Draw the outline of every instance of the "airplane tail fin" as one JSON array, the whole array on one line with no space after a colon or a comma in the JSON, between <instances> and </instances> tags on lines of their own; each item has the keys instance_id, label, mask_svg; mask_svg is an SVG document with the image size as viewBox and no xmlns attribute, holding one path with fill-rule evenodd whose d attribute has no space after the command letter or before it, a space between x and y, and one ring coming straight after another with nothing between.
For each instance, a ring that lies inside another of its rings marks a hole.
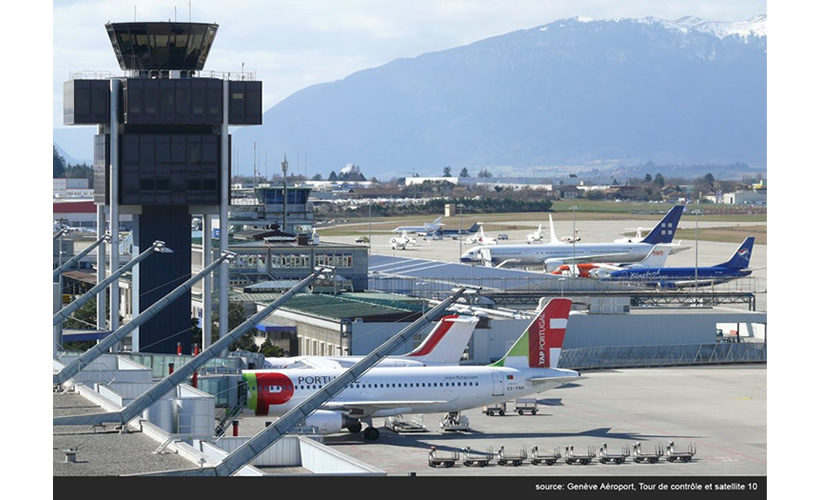
<instances>
[{"instance_id":1,"label":"airplane tail fin","mask_svg":"<svg viewBox=\"0 0 820 500\"><path fill-rule=\"evenodd\" d=\"M477 317L469 316L449 315L440 319L433 329L417 348L403 356L430 364L458 363L479 320Z\"/></svg>"},{"instance_id":2,"label":"airplane tail fin","mask_svg":"<svg viewBox=\"0 0 820 500\"><path fill-rule=\"evenodd\" d=\"M557 237L555 231L553 222L551 214L547 214L549 215L550 231L550 242L554 244L555 243L560 243L560 241Z\"/></svg>"},{"instance_id":3,"label":"airplane tail fin","mask_svg":"<svg viewBox=\"0 0 820 500\"><path fill-rule=\"evenodd\" d=\"M561 350L563 345L570 309L572 303L571 299L561 298L553 298L538 314L503 358L491 365L521 368L557 368Z\"/></svg>"},{"instance_id":4,"label":"airplane tail fin","mask_svg":"<svg viewBox=\"0 0 820 500\"><path fill-rule=\"evenodd\" d=\"M673 239L679 222L684 209L684 205L677 205L672 207L664 217L641 242L654 244L663 243L671 243Z\"/></svg>"},{"instance_id":5,"label":"airplane tail fin","mask_svg":"<svg viewBox=\"0 0 820 500\"><path fill-rule=\"evenodd\" d=\"M720 265L722 267L726 267L739 270L748 268L750 261L755 238L750 236L745 239L738 248L730 260Z\"/></svg>"}]
</instances>

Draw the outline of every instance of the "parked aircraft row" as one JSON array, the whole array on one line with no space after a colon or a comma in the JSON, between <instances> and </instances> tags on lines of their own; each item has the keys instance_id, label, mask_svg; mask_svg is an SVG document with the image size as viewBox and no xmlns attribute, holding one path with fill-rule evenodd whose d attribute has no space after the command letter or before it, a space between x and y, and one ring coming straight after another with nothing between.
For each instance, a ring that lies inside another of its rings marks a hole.
<instances>
[{"instance_id":1,"label":"parked aircraft row","mask_svg":"<svg viewBox=\"0 0 820 500\"><path fill-rule=\"evenodd\" d=\"M325 434L338 432L344 429L356 433L361 431L365 422L364 438L371 440L378 439L379 431L373 424L373 418L396 416L405 414L445 413L452 415L470 409L542 392L580 377L578 371L557 368L571 306L571 299L554 298L541 310L502 359L487 366L450 365L420 366L375 366L307 418L303 424ZM340 374L340 369L314 368L298 368L277 370L243 370L248 407L258 416L281 416L321 389Z\"/></svg>"},{"instance_id":2,"label":"parked aircraft row","mask_svg":"<svg viewBox=\"0 0 820 500\"><path fill-rule=\"evenodd\" d=\"M684 208L681 204L673 207L657 225L642 240L635 242L600 243L554 242L538 244L494 245L480 245L469 249L461 257L461 262L489 266L542 266L546 272L551 272L563 265L590 262L630 263L639 262L659 244L672 244L677 227Z\"/></svg>"}]
</instances>

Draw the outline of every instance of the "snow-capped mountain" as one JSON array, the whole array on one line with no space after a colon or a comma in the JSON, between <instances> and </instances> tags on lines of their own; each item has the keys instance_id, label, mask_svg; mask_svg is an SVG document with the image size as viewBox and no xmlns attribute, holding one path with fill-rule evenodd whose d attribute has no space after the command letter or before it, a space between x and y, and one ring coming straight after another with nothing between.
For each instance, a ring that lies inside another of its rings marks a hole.
<instances>
[{"instance_id":1,"label":"snow-capped mountain","mask_svg":"<svg viewBox=\"0 0 820 500\"><path fill-rule=\"evenodd\" d=\"M666 21L651 17L645 18L641 21L649 23L661 23L669 29L678 29L684 32L691 30L713 35L719 38L724 38L729 36L750 37L767 37L767 15L759 15L745 21L733 22L729 22L707 21L694 16L689 16L683 17L675 21Z\"/></svg>"},{"instance_id":2,"label":"snow-capped mountain","mask_svg":"<svg viewBox=\"0 0 820 500\"><path fill-rule=\"evenodd\" d=\"M352 162L381 179L415 173L438 176L444 167L476 173L485 167L500 174L545 173L553 166L590 167L644 163L690 165L737 164L766 169L766 15L739 23L712 22L690 17L669 21L653 18L606 20L571 18L474 42L469 45L396 61L353 74L342 80L302 89L266 112L261 127L246 127L235 134L233 147L250 148L254 141L278 153L288 150L308 151L313 171L324 174Z\"/></svg>"},{"instance_id":3,"label":"snow-capped mountain","mask_svg":"<svg viewBox=\"0 0 820 500\"><path fill-rule=\"evenodd\" d=\"M656 165L747 165L758 170L765 169L767 153L767 58L766 15L739 22L718 22L689 17L669 21L655 18L604 20L575 17L486 39L464 46L392 61L379 67L356 72L341 80L303 88L264 113L262 126L238 128L233 134L233 147L241 158L252 158L253 144L262 144L273 156L303 151L311 158L309 175L337 171L350 164L380 179L410 174L439 175L445 166L455 173L466 167L472 175L485 168L496 174L545 174L558 165L581 173L584 169L652 162Z\"/></svg>"}]
</instances>

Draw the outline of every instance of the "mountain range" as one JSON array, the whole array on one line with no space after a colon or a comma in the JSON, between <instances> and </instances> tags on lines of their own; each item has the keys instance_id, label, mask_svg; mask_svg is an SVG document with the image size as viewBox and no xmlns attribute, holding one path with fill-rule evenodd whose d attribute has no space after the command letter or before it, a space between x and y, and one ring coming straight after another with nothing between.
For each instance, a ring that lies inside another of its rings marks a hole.
<instances>
[{"instance_id":1,"label":"mountain range","mask_svg":"<svg viewBox=\"0 0 820 500\"><path fill-rule=\"evenodd\" d=\"M367 176L383 180L410 175L440 175L446 166L454 172L487 169L494 174L544 176L623 168L646 164L675 169L688 166L729 166L741 172L765 172L767 149L767 56L766 15L737 23L720 23L689 17L671 21L654 18L606 20L571 18L482 40L468 45L392 61L382 66L354 73L343 79L304 88L264 112L263 125L233 129L233 148L249 159L255 146L274 157L304 155L310 161L306 171L326 176L352 162Z\"/></svg>"}]
</instances>

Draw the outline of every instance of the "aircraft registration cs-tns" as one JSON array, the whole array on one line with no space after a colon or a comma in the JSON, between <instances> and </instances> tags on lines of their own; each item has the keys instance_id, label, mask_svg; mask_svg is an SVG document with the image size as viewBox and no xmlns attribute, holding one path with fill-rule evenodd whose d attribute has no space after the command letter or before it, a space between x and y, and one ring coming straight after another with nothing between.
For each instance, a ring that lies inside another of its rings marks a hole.
<instances>
[{"instance_id":1,"label":"aircraft registration cs-tns","mask_svg":"<svg viewBox=\"0 0 820 500\"><path fill-rule=\"evenodd\" d=\"M455 413L545 391L581 377L577 371L557 368L571 306L571 299L554 298L542 309L502 359L487 366L472 366L374 367L305 419L304 425L324 434L334 433L346 429L354 433L362 431L362 422L369 424L364 431L365 439L376 440L380 433L373 423L372 418L396 416L404 414ZM244 370L243 375L247 396L247 406L259 416L281 416L312 395L339 375L339 370L300 368L279 370Z\"/></svg>"},{"instance_id":2,"label":"aircraft registration cs-tns","mask_svg":"<svg viewBox=\"0 0 820 500\"><path fill-rule=\"evenodd\" d=\"M634 242L590 243L558 243L511 245L483 245L471 248L461 256L461 263L478 264L489 266L511 265L516 266L543 266L545 271L550 273L563 265L587 262L626 263L642 261L657 244L671 244L685 206L677 205L672 207L664 217L642 240Z\"/></svg>"}]
</instances>

